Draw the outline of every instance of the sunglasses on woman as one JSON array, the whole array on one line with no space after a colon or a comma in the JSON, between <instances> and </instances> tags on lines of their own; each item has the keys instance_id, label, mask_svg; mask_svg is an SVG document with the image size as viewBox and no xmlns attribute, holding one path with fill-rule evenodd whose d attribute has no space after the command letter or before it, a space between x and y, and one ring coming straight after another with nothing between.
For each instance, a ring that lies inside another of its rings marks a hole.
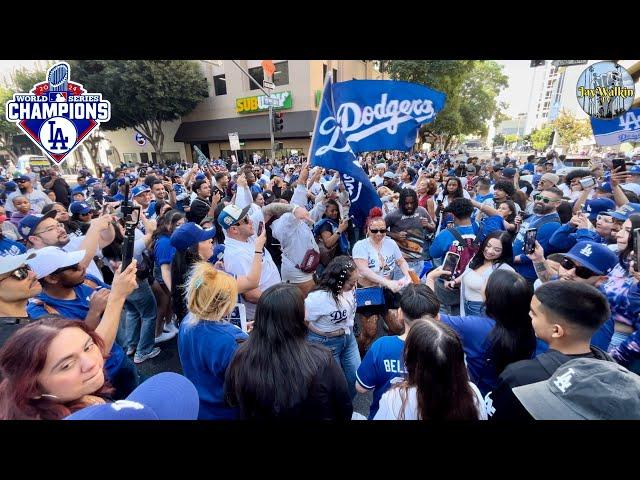
<instances>
[{"instance_id":1,"label":"sunglasses on woman","mask_svg":"<svg viewBox=\"0 0 640 480\"><path fill-rule=\"evenodd\" d=\"M382 234L387 232L387 230L385 229L371 229L370 227L369 231L373 234L377 234L378 233Z\"/></svg>"},{"instance_id":2,"label":"sunglasses on woman","mask_svg":"<svg viewBox=\"0 0 640 480\"><path fill-rule=\"evenodd\" d=\"M0 280L3 280L11 277L17 280L21 281L27 278L31 269L28 265L24 265L24 266L18 268L13 271L7 276L1 279Z\"/></svg>"},{"instance_id":3,"label":"sunglasses on woman","mask_svg":"<svg viewBox=\"0 0 640 480\"><path fill-rule=\"evenodd\" d=\"M566 270L570 270L575 269L575 274L580 278L584 279L588 279L598 274L587 268L582 266L577 266L571 259L564 257L560 263L562 267Z\"/></svg>"},{"instance_id":4,"label":"sunglasses on woman","mask_svg":"<svg viewBox=\"0 0 640 480\"><path fill-rule=\"evenodd\" d=\"M558 201L555 199L551 199L538 194L534 196L535 201L541 201L546 204Z\"/></svg>"}]
</instances>

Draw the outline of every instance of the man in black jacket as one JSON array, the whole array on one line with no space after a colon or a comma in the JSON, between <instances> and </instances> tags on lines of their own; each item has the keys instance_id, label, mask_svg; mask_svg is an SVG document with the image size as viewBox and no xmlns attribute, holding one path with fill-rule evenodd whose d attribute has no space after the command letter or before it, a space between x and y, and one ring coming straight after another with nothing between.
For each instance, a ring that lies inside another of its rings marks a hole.
<instances>
[{"instance_id":1,"label":"man in black jacket","mask_svg":"<svg viewBox=\"0 0 640 480\"><path fill-rule=\"evenodd\" d=\"M610 310L607 298L594 287L581 283L561 281L552 281L544 284L537 289L531 301L530 315L536 336L549 344L549 350L533 359L516 362L508 366L499 377L499 382L495 390L489 393L485 399L490 420L532 420L531 416L512 392L512 388L549 379L560 366L575 358L591 358L608 361L614 361L608 354L594 346L590 345L591 337L610 316Z\"/></svg>"},{"instance_id":2,"label":"man in black jacket","mask_svg":"<svg viewBox=\"0 0 640 480\"><path fill-rule=\"evenodd\" d=\"M67 208L69 207L70 203L70 188L64 178L60 177L55 169L49 169L49 178L42 182L44 188L50 189L54 191L56 197L56 201L62 204Z\"/></svg>"}]
</instances>

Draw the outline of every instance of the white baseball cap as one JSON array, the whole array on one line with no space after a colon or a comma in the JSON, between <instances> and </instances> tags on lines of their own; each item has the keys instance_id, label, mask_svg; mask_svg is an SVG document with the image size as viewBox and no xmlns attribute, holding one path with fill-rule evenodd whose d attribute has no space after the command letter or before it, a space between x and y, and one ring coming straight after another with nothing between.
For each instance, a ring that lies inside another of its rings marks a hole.
<instances>
[{"instance_id":1,"label":"white baseball cap","mask_svg":"<svg viewBox=\"0 0 640 480\"><path fill-rule=\"evenodd\" d=\"M2 257L2 261L0 263L0 275L12 272L22 266L28 263L27 261L35 258L37 254L34 250L24 254L18 255L9 255Z\"/></svg>"},{"instance_id":2,"label":"white baseball cap","mask_svg":"<svg viewBox=\"0 0 640 480\"><path fill-rule=\"evenodd\" d=\"M36 274L38 279L44 278L59 269L71 266L79 263L85 256L86 250L68 252L58 247L50 246L36 250L37 255L30 259L26 262ZM26 253L34 251L32 250Z\"/></svg>"}]
</instances>

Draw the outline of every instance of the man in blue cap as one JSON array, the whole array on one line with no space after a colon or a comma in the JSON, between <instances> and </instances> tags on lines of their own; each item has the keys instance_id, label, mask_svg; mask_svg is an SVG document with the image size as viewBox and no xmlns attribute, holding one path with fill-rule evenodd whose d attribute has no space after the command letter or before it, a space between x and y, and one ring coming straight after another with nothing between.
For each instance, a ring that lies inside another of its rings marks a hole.
<instances>
[{"instance_id":1,"label":"man in blue cap","mask_svg":"<svg viewBox=\"0 0 640 480\"><path fill-rule=\"evenodd\" d=\"M587 241L580 241L570 251L562 255L557 277L550 275L550 271L546 266L543 253L538 249L529 256L542 283L551 280L559 280L586 284L596 288L607 298L603 285L608 279L608 275L618 263L618 256L604 245ZM591 340L591 344L606 352L614 332L614 319L612 314L609 319L595 332Z\"/></svg>"},{"instance_id":2,"label":"man in blue cap","mask_svg":"<svg viewBox=\"0 0 640 480\"><path fill-rule=\"evenodd\" d=\"M40 213L45 205L53 203L51 199L46 194L40 190L35 190L32 185L30 177L24 175L16 177L15 182L18 186L19 190L7 196L5 208L7 212L12 212L16 211L16 207L13 204L13 198L21 195L25 197L29 200L31 207L35 213Z\"/></svg>"}]
</instances>

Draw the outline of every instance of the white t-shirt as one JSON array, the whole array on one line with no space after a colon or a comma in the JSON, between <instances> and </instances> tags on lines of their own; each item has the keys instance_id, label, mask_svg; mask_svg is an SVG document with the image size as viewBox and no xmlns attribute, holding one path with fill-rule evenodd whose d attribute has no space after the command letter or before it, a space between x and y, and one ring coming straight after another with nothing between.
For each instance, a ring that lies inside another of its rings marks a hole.
<instances>
[{"instance_id":1,"label":"white t-shirt","mask_svg":"<svg viewBox=\"0 0 640 480\"><path fill-rule=\"evenodd\" d=\"M619 184L622 189L630 191L636 194L636 195L640 195L640 184L639 184L632 182L628 182L630 183Z\"/></svg>"},{"instance_id":2,"label":"white t-shirt","mask_svg":"<svg viewBox=\"0 0 640 480\"><path fill-rule=\"evenodd\" d=\"M354 321L356 309L355 291L339 294L339 306L330 292L323 290L317 290L309 293L305 300L305 316L307 321L312 322L315 328L323 332L331 332L343 327L347 333L350 333L350 327L354 326Z\"/></svg>"},{"instance_id":3,"label":"white t-shirt","mask_svg":"<svg viewBox=\"0 0 640 480\"><path fill-rule=\"evenodd\" d=\"M77 251L82 249L81 246L82 242L85 240L85 236L75 237L70 236L70 241L62 249L68 252L72 252ZM104 282L104 279L101 270L97 266L94 260L92 260L87 268L87 273L92 275ZM102 257L102 251L99 247L93 256Z\"/></svg>"},{"instance_id":4,"label":"white t-shirt","mask_svg":"<svg viewBox=\"0 0 640 480\"><path fill-rule=\"evenodd\" d=\"M368 262L368 267L375 273L385 277L389 277L393 271L397 261L402 258L402 254L396 242L389 237L385 237L380 248L380 255L369 238L358 241L354 246L352 252L353 259L366 259ZM381 264L380 257L381 256L385 264Z\"/></svg>"},{"instance_id":5,"label":"white t-shirt","mask_svg":"<svg viewBox=\"0 0 640 480\"><path fill-rule=\"evenodd\" d=\"M17 211L13 203L13 198L20 196L24 196L29 200L31 208L35 214L40 214L45 205L53 203L51 199L42 191L34 189L31 193L21 193L19 190L8 195L6 201L5 208L7 212L12 212Z\"/></svg>"},{"instance_id":6,"label":"white t-shirt","mask_svg":"<svg viewBox=\"0 0 640 480\"><path fill-rule=\"evenodd\" d=\"M379 409L374 417L374 420L398 420L402 409L402 401L399 388L391 388L381 396L379 405ZM407 402L404 409L404 420L418 420L418 412L417 391L417 387L410 387L407 391ZM469 383L475 395L474 399L478 412L478 420L486 420L488 418L483 397L478 389L473 383Z\"/></svg>"},{"instance_id":7,"label":"white t-shirt","mask_svg":"<svg viewBox=\"0 0 640 480\"><path fill-rule=\"evenodd\" d=\"M313 249L319 253L319 248L314 237L312 230L305 222L295 217L293 213L285 213L271 223L271 229L273 237L279 241L281 245L282 255L282 262L281 271L283 281L288 281L292 283L302 283L312 279L313 273L304 273L294 265L300 264L308 250Z\"/></svg>"},{"instance_id":8,"label":"white t-shirt","mask_svg":"<svg viewBox=\"0 0 640 480\"><path fill-rule=\"evenodd\" d=\"M371 181L375 186L377 188L383 185L384 178L378 175L375 176L370 178Z\"/></svg>"},{"instance_id":9,"label":"white t-shirt","mask_svg":"<svg viewBox=\"0 0 640 480\"><path fill-rule=\"evenodd\" d=\"M255 249L255 241L254 236L246 242L241 242L237 240L227 237L224 243L225 247L224 262L226 272L237 277L248 275L252 266ZM262 269L260 281L258 288L263 291L273 285L281 282L280 274L268 251L265 248L262 265ZM255 304L249 302L243 301L246 307L247 320L253 320L255 313Z\"/></svg>"}]
</instances>

